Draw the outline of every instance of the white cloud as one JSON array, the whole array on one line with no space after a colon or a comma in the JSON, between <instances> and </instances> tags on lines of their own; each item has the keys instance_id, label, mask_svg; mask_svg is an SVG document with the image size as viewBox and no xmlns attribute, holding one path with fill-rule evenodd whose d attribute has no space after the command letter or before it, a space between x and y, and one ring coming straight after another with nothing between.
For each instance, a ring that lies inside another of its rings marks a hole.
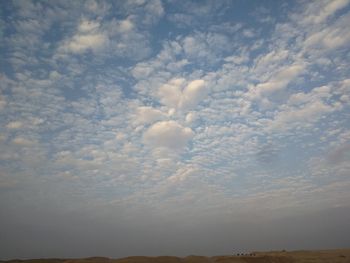
<instances>
[{"instance_id":1,"label":"white cloud","mask_svg":"<svg viewBox=\"0 0 350 263\"><path fill-rule=\"evenodd\" d=\"M217 33L195 33L197 34L187 36L181 40L181 44L186 55L186 58L190 61L195 61L201 64L213 64L221 60L223 54L233 50L234 46L230 40L226 35Z\"/></svg>"},{"instance_id":2,"label":"white cloud","mask_svg":"<svg viewBox=\"0 0 350 263\"><path fill-rule=\"evenodd\" d=\"M331 1L325 1L309 2L311 3L309 6L308 10L306 10L306 15L303 22L308 23L312 23L316 24L324 22L328 18L333 15L339 10L343 8L349 4L349 0L333 0Z\"/></svg>"},{"instance_id":3,"label":"white cloud","mask_svg":"<svg viewBox=\"0 0 350 263\"><path fill-rule=\"evenodd\" d=\"M348 30L347 31L347 26L350 22L350 14L348 13L341 16L333 22L329 23L325 26L319 26L313 29L308 27L305 28L306 33L306 37L303 43L303 51L309 54L313 54L315 53L320 57L324 57L324 52L331 52L332 50L340 48L346 46L350 39L350 34ZM323 52L321 53L317 53L318 52Z\"/></svg>"},{"instance_id":4,"label":"white cloud","mask_svg":"<svg viewBox=\"0 0 350 263\"><path fill-rule=\"evenodd\" d=\"M141 63L136 64L136 66L131 70L133 77L138 79L145 78L146 78L153 72L154 68L150 65L147 63L139 62Z\"/></svg>"},{"instance_id":5,"label":"white cloud","mask_svg":"<svg viewBox=\"0 0 350 263\"><path fill-rule=\"evenodd\" d=\"M143 1L144 0L131 1L127 0L129 1L124 1L125 8L127 9L127 13L132 13L139 16L140 17L139 22L144 25L149 26L150 26L156 23L164 14L164 9L162 3L163 2L159 0Z\"/></svg>"},{"instance_id":6,"label":"white cloud","mask_svg":"<svg viewBox=\"0 0 350 263\"><path fill-rule=\"evenodd\" d=\"M190 139L194 136L194 132L190 128L184 127L179 124L175 121L164 121L158 122L151 126L144 134L144 142L152 146L157 147L162 147L174 150L182 150L187 144Z\"/></svg>"},{"instance_id":7,"label":"white cloud","mask_svg":"<svg viewBox=\"0 0 350 263\"><path fill-rule=\"evenodd\" d=\"M7 103L4 97L0 95L0 110L4 109L5 108Z\"/></svg>"},{"instance_id":8,"label":"white cloud","mask_svg":"<svg viewBox=\"0 0 350 263\"><path fill-rule=\"evenodd\" d=\"M333 84L330 80L343 78L347 73L348 14L329 19L338 7L325 7L325 14L317 8L314 21L328 22L300 28L287 14L282 21L274 17L275 22L262 36L260 24L252 25L254 36L240 24L231 22L215 24L218 20L211 20L200 26L154 34L160 28L167 27L167 23L160 25L155 24L164 13L161 1L138 1L116 3L97 1L87 1L82 4L61 3L49 12L54 5L37 2L30 8L22 8L26 12L31 9L33 20L18 22L20 32L11 33L12 41L5 41L6 50L13 48L14 52L5 55L13 58L14 81L0 75L4 95L0 99L0 108L4 109L0 141L1 154L4 159L3 166L13 166L14 175L28 170L31 165L40 178L56 180L55 176L45 177L45 174L74 176L68 187L82 187L87 200L98 200L107 207L111 198L126 206L132 196L135 206L141 207L144 201L171 212L187 200L194 200L200 209L213 213L213 203L208 207L210 197L223 207L233 209L235 202L244 204L244 196L251 197L251 207L255 208L258 200L275 200L280 195L287 196L296 189L283 192L268 189L280 187L273 177L285 177L281 167L293 177L300 169L285 169L298 157L288 158L298 146L295 142L312 143L319 148L338 137L342 144L348 143L350 136L346 130L350 92L349 80ZM37 22L45 22L38 13L46 11L56 17L48 35L41 35L48 28ZM266 168L257 158L268 160L276 152L282 155L283 162L274 162ZM35 160L24 162L23 154L29 154L34 160L42 147L43 165L35 165ZM333 157L343 164L347 147L334 152ZM253 177L256 173L270 175L262 187ZM50 53L62 36L57 57ZM206 8L204 19L216 14L212 8ZM282 207L282 202L273 202L263 207ZM334 47L347 47L332 53L323 51ZM61 195L70 196L67 188L57 190ZM310 152L303 152L308 159L318 148L312 148ZM76 57L70 54L82 54L93 51L93 55ZM324 128L330 135L321 143ZM197 18L191 15L191 25L199 24ZM348 174L348 166L343 165L342 174ZM25 50L23 43L36 51ZM189 204L183 212L193 211ZM68 6L76 10L62 10ZM249 37L242 40L242 33ZM314 84L321 86L311 90ZM195 13L196 9L186 10ZM132 61L142 58L141 62Z\"/></svg>"},{"instance_id":9,"label":"white cloud","mask_svg":"<svg viewBox=\"0 0 350 263\"><path fill-rule=\"evenodd\" d=\"M203 80L194 80L189 83L184 89L182 93L183 97L181 102L180 100L180 107L185 108L191 108L197 105L202 99L206 97L207 93L207 92L205 88L205 81Z\"/></svg>"},{"instance_id":10,"label":"white cloud","mask_svg":"<svg viewBox=\"0 0 350 263\"><path fill-rule=\"evenodd\" d=\"M196 120L196 114L193 112L191 112L187 114L185 118L186 123L189 123L190 124Z\"/></svg>"},{"instance_id":11,"label":"white cloud","mask_svg":"<svg viewBox=\"0 0 350 263\"><path fill-rule=\"evenodd\" d=\"M95 32L97 33L87 33L81 34L79 33L71 38L70 40L66 41L62 47L61 48L62 50L74 53L82 53L88 50L97 51L104 47L107 43L108 41L108 37L105 33L99 32Z\"/></svg>"},{"instance_id":12,"label":"white cloud","mask_svg":"<svg viewBox=\"0 0 350 263\"><path fill-rule=\"evenodd\" d=\"M260 55L256 60L255 66L255 70L257 73L261 73L266 71L267 70L271 70L275 71L276 66L282 63L287 59L290 54L291 53L287 50L283 49L279 50L278 49L274 49L269 52L270 53Z\"/></svg>"},{"instance_id":13,"label":"white cloud","mask_svg":"<svg viewBox=\"0 0 350 263\"><path fill-rule=\"evenodd\" d=\"M328 163L332 165L334 164L338 164L343 162L347 162L347 164L350 160L350 144L348 143L344 143L346 144L342 144L337 147L330 152L327 158L328 160L327 164Z\"/></svg>"},{"instance_id":14,"label":"white cloud","mask_svg":"<svg viewBox=\"0 0 350 263\"><path fill-rule=\"evenodd\" d=\"M154 1L149 1L146 6L146 8L145 8L147 12L154 17L159 17L163 16L164 12L164 7L163 9L162 2L159 0L152 0Z\"/></svg>"},{"instance_id":15,"label":"white cloud","mask_svg":"<svg viewBox=\"0 0 350 263\"><path fill-rule=\"evenodd\" d=\"M177 170L175 174L171 175L167 180L172 183L176 183L181 182L186 180L190 177L198 173L199 169L194 165L187 165L183 167L181 167Z\"/></svg>"},{"instance_id":16,"label":"white cloud","mask_svg":"<svg viewBox=\"0 0 350 263\"><path fill-rule=\"evenodd\" d=\"M224 59L225 62L233 62L233 63L238 65L248 62L249 60L248 54L243 54L239 56L235 55L237 56L229 56Z\"/></svg>"},{"instance_id":17,"label":"white cloud","mask_svg":"<svg viewBox=\"0 0 350 263\"><path fill-rule=\"evenodd\" d=\"M242 33L243 35L244 36L248 38L253 38L255 35L254 31L251 29L244 29Z\"/></svg>"},{"instance_id":18,"label":"white cloud","mask_svg":"<svg viewBox=\"0 0 350 263\"><path fill-rule=\"evenodd\" d=\"M143 106L137 108L136 117L136 124L148 124L153 123L156 121L158 121L164 119L166 115L161 111L157 109L150 107Z\"/></svg>"},{"instance_id":19,"label":"white cloud","mask_svg":"<svg viewBox=\"0 0 350 263\"><path fill-rule=\"evenodd\" d=\"M78 53L82 53L88 50L97 51L101 49L106 45L108 41L108 37L107 33L102 31L100 22L96 20L92 20L82 19L78 25L77 30L73 36L69 39L64 42L60 49L66 52Z\"/></svg>"},{"instance_id":20,"label":"white cloud","mask_svg":"<svg viewBox=\"0 0 350 263\"><path fill-rule=\"evenodd\" d=\"M277 91L284 89L289 83L299 75L300 75L305 68L305 66L301 64L297 63L294 64L290 65L289 65L277 72L275 76L273 76L266 82L258 84L255 86L251 87L248 93L246 94L248 98L256 99L261 97L261 95L270 94Z\"/></svg>"},{"instance_id":21,"label":"white cloud","mask_svg":"<svg viewBox=\"0 0 350 263\"><path fill-rule=\"evenodd\" d=\"M134 66L131 70L133 77L139 80L143 80L148 83L153 82L151 77L156 78L155 82L160 82L159 78L163 79L165 77L164 81L169 80L169 73L175 74L182 71L184 66L190 63L187 58L184 58L183 49L178 41L165 41L161 50L158 55L153 58L149 60L138 63Z\"/></svg>"},{"instance_id":22,"label":"white cloud","mask_svg":"<svg viewBox=\"0 0 350 263\"><path fill-rule=\"evenodd\" d=\"M106 15L110 9L111 7L110 3L104 1L90 0L86 0L88 1L84 1L85 9L86 7L87 11L91 12L96 15Z\"/></svg>"},{"instance_id":23,"label":"white cloud","mask_svg":"<svg viewBox=\"0 0 350 263\"><path fill-rule=\"evenodd\" d=\"M182 97L182 87L185 83L185 79L172 79L167 83L160 87L158 92L161 102L169 107L174 108L178 108Z\"/></svg>"},{"instance_id":24,"label":"white cloud","mask_svg":"<svg viewBox=\"0 0 350 263\"><path fill-rule=\"evenodd\" d=\"M119 24L119 31L124 33L127 32L131 31L134 27L134 25L131 20L127 19L120 21Z\"/></svg>"},{"instance_id":25,"label":"white cloud","mask_svg":"<svg viewBox=\"0 0 350 263\"><path fill-rule=\"evenodd\" d=\"M90 33L98 31L100 27L100 23L98 21L92 20L83 19L78 26L78 32L83 33Z\"/></svg>"},{"instance_id":26,"label":"white cloud","mask_svg":"<svg viewBox=\"0 0 350 263\"><path fill-rule=\"evenodd\" d=\"M296 127L298 125L302 127L318 121L324 115L334 111L333 107L324 103L321 101L316 101L305 105L300 108L296 107L288 108L277 113L268 129L273 129L285 130Z\"/></svg>"},{"instance_id":27,"label":"white cloud","mask_svg":"<svg viewBox=\"0 0 350 263\"><path fill-rule=\"evenodd\" d=\"M205 85L205 81L200 79L191 81L186 85L185 79L173 79L159 88L158 95L160 98L161 102L171 108L184 109L184 110L194 108L200 101L206 97L208 92Z\"/></svg>"},{"instance_id":28,"label":"white cloud","mask_svg":"<svg viewBox=\"0 0 350 263\"><path fill-rule=\"evenodd\" d=\"M77 26L76 30L70 36L66 36L62 42L58 50L60 56L66 53L71 53L82 54L88 51L92 51L96 53L103 54L107 53L135 60L146 57L150 53L148 27L152 26L153 20L156 21L160 11L157 11L157 1L141 5L134 3L120 3L120 8L124 9L126 17L122 19L110 18L112 19L102 19L103 15L107 15L111 7L110 3L91 1L85 3L85 7L88 11L88 14L84 13L83 18L76 22ZM154 15L149 15L154 11ZM95 16L95 19L90 18ZM160 8L162 7L160 2ZM94 14L92 16L90 12Z\"/></svg>"},{"instance_id":29,"label":"white cloud","mask_svg":"<svg viewBox=\"0 0 350 263\"><path fill-rule=\"evenodd\" d=\"M23 123L20 121L15 121L8 123L6 126L6 128L11 129L19 129L23 127Z\"/></svg>"},{"instance_id":30,"label":"white cloud","mask_svg":"<svg viewBox=\"0 0 350 263\"><path fill-rule=\"evenodd\" d=\"M350 150L349 137L350 131L346 130L341 135L335 136L335 140L333 144L327 145L324 154L320 154L311 158L308 162L310 172L312 176L327 178L337 178L337 181L341 181L348 177L350 168ZM341 137L343 134L347 137L344 141ZM345 181L342 182L345 183Z\"/></svg>"},{"instance_id":31,"label":"white cloud","mask_svg":"<svg viewBox=\"0 0 350 263\"><path fill-rule=\"evenodd\" d=\"M323 30L312 34L305 40L305 46L306 48L323 47L329 50L337 48L342 46L345 44L347 44L350 38L350 33L346 30L343 28L327 28Z\"/></svg>"},{"instance_id":32,"label":"white cloud","mask_svg":"<svg viewBox=\"0 0 350 263\"><path fill-rule=\"evenodd\" d=\"M13 139L12 142L17 145L22 146L29 146L33 145L34 142L25 138L21 137L17 137Z\"/></svg>"},{"instance_id":33,"label":"white cloud","mask_svg":"<svg viewBox=\"0 0 350 263\"><path fill-rule=\"evenodd\" d=\"M317 101L321 99L326 99L332 97L331 88L327 86L321 86L323 87L318 87L313 89L310 93L305 93L301 92L292 94L289 98L287 102L288 105L299 105L303 104Z\"/></svg>"}]
</instances>

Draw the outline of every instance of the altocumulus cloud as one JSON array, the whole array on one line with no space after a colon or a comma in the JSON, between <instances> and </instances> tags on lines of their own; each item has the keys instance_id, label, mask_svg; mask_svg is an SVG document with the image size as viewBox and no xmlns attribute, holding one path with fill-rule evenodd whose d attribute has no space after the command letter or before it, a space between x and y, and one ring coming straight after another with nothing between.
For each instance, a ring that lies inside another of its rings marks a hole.
<instances>
[{"instance_id":1,"label":"altocumulus cloud","mask_svg":"<svg viewBox=\"0 0 350 263\"><path fill-rule=\"evenodd\" d=\"M10 0L0 2L0 194L0 258L43 257L66 257L148 255L229 254L233 250L286 249L344 247L349 244L350 162L350 81L349 76L350 0L277 2L272 5L266 1L203 1L144 0L108 1L101 0L73 1Z\"/></svg>"},{"instance_id":2,"label":"altocumulus cloud","mask_svg":"<svg viewBox=\"0 0 350 263\"><path fill-rule=\"evenodd\" d=\"M156 147L164 147L175 150L179 150L185 147L188 141L193 137L194 133L190 128L181 126L181 125L174 121L170 120L171 121L164 121L158 122L154 124L145 132L144 137L145 142L150 144Z\"/></svg>"}]
</instances>

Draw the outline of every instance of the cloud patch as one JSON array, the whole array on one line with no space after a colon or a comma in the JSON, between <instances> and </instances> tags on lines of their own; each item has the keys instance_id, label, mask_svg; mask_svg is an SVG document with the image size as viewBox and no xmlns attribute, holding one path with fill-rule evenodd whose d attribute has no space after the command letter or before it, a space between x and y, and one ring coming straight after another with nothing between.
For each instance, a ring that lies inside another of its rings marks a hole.
<instances>
[{"instance_id":1,"label":"cloud patch","mask_svg":"<svg viewBox=\"0 0 350 263\"><path fill-rule=\"evenodd\" d=\"M186 146L189 141L193 138L194 132L190 128L181 126L180 124L175 121L172 120L168 121L164 121L158 122L151 126L144 134L143 138L145 143L153 147L159 148L166 148L172 150L183 150Z\"/></svg>"},{"instance_id":2,"label":"cloud patch","mask_svg":"<svg viewBox=\"0 0 350 263\"><path fill-rule=\"evenodd\" d=\"M277 72L275 76L273 76L267 81L256 85L256 86L251 87L247 95L247 97L254 99L258 99L262 97L264 95L268 95L281 90L283 89L305 69L305 65L296 63L296 64L291 65L284 68Z\"/></svg>"},{"instance_id":3,"label":"cloud patch","mask_svg":"<svg viewBox=\"0 0 350 263\"><path fill-rule=\"evenodd\" d=\"M136 113L136 121L135 119L136 124L150 124L163 119L165 118L166 114L165 114L161 111L152 107L144 106L140 107L138 107Z\"/></svg>"},{"instance_id":4,"label":"cloud patch","mask_svg":"<svg viewBox=\"0 0 350 263\"><path fill-rule=\"evenodd\" d=\"M9 123L6 125L6 128L11 129L19 129L23 127L23 123L20 121L13 121Z\"/></svg>"},{"instance_id":5,"label":"cloud patch","mask_svg":"<svg viewBox=\"0 0 350 263\"><path fill-rule=\"evenodd\" d=\"M67 52L75 53L79 54L84 52L88 50L96 51L100 50L105 47L108 42L108 35L104 32L100 30L100 24L98 21L90 20L83 19L78 26L77 32L69 39L64 42L60 49Z\"/></svg>"},{"instance_id":6,"label":"cloud patch","mask_svg":"<svg viewBox=\"0 0 350 263\"><path fill-rule=\"evenodd\" d=\"M158 95L162 103L170 108L180 109L185 110L191 109L196 107L199 102L207 96L208 90L205 85L205 81L201 79L194 80L188 83L183 78L176 78L178 79L173 79L159 88Z\"/></svg>"}]
</instances>

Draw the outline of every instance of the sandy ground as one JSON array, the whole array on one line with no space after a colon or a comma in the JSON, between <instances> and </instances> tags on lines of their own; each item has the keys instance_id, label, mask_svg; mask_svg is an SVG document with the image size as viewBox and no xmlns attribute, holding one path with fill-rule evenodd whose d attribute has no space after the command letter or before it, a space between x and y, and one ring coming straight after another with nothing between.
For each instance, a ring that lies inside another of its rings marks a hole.
<instances>
[{"instance_id":1,"label":"sandy ground","mask_svg":"<svg viewBox=\"0 0 350 263\"><path fill-rule=\"evenodd\" d=\"M236 262L247 263L304 263L314 263L318 262L323 263L350 263L350 249L341 249L337 250L304 251L293 251L259 252L253 252L249 255L204 257L200 256L190 256L183 258L167 256L155 257L145 257L141 256L116 259L112 259L101 257L97 257L82 259L41 259L19 260L0 261L0 262L15 263L216 263L232 263Z\"/></svg>"}]
</instances>

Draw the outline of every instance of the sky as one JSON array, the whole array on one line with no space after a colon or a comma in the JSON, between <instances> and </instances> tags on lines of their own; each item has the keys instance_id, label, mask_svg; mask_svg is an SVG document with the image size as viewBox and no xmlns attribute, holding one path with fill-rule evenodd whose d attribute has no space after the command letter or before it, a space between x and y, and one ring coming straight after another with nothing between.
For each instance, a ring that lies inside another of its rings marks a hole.
<instances>
[{"instance_id":1,"label":"sky","mask_svg":"<svg viewBox=\"0 0 350 263\"><path fill-rule=\"evenodd\" d=\"M259 250L336 248L349 247L350 240L350 0L318 1L224 1L127 0L123 1L68 1L0 0L0 258L79 257L97 256L122 257L133 255L216 255Z\"/></svg>"}]
</instances>

